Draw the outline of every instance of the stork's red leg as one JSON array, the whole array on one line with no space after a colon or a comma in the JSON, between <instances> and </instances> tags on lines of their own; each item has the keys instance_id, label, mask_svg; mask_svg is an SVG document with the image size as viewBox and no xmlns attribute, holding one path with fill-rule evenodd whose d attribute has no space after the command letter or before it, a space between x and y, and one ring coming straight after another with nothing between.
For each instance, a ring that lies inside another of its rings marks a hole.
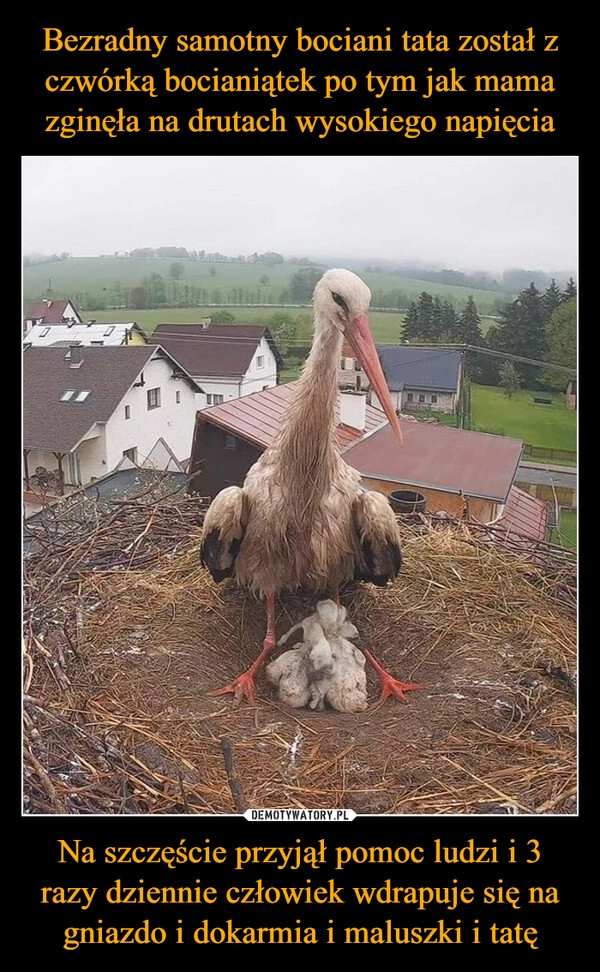
<instances>
[{"instance_id":1,"label":"stork's red leg","mask_svg":"<svg viewBox=\"0 0 600 972\"><path fill-rule=\"evenodd\" d=\"M376 670L379 676L381 684L381 693L378 705L382 704L391 694L400 701L405 701L404 692L421 689L427 687L422 683L406 683L394 678L382 667L368 650L364 649L363 652L367 658ZM340 605L339 588L335 586L332 590L332 598L338 606Z\"/></svg>"},{"instance_id":2,"label":"stork's red leg","mask_svg":"<svg viewBox=\"0 0 600 972\"><path fill-rule=\"evenodd\" d=\"M376 670L379 676L381 684L381 693L378 705L382 704L391 694L400 701L406 701L403 693L425 688L425 684L421 683L406 683L394 678L382 667L368 650L364 650L364 654Z\"/></svg>"},{"instance_id":3,"label":"stork's red leg","mask_svg":"<svg viewBox=\"0 0 600 972\"><path fill-rule=\"evenodd\" d=\"M254 688L254 676L262 663L276 645L275 626L275 594L269 592L266 596L267 630L262 651L253 664L230 684L208 694L216 696L232 693L234 697L234 704L238 703L242 698L246 698L250 703L255 703Z\"/></svg>"}]
</instances>

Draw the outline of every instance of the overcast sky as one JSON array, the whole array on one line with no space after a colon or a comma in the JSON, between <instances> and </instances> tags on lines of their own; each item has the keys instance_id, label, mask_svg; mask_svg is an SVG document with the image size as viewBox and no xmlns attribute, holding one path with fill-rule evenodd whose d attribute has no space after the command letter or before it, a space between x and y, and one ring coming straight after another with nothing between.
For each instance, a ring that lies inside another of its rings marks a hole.
<instances>
[{"instance_id":1,"label":"overcast sky","mask_svg":"<svg viewBox=\"0 0 600 972\"><path fill-rule=\"evenodd\" d=\"M23 156L23 254L69 252L78 257L128 251L136 247L175 245L233 255L274 250L286 256L380 258L416 261L452 269L500 271L512 267L547 270L574 270L577 265L577 156L484 157L318 156L208 157Z\"/></svg>"}]
</instances>

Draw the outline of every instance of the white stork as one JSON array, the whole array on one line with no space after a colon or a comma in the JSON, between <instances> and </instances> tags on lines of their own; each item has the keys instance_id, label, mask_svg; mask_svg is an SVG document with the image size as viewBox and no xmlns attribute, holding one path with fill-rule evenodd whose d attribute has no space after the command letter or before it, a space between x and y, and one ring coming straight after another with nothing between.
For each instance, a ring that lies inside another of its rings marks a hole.
<instances>
[{"instance_id":1,"label":"white stork","mask_svg":"<svg viewBox=\"0 0 600 972\"><path fill-rule=\"evenodd\" d=\"M370 331L367 315L371 292L359 277L346 269L334 269L325 273L314 289L314 338L310 353L277 436L247 474L242 487L227 487L217 495L206 513L200 559L217 582L227 577L266 597L267 629L262 652L246 672L213 694L233 693L236 703L243 697L254 702L254 674L276 643L274 614L276 592L301 588L319 592L329 590L337 602L339 587L351 579L362 579L383 586L399 572L402 560L397 522L385 495L360 490L360 474L342 460L336 440L335 408L338 389L337 378L344 336L349 340L400 442L402 435ZM382 686L381 701L391 695L403 701L405 691L423 687L393 679L366 650L365 654L378 671Z\"/></svg>"}]
</instances>

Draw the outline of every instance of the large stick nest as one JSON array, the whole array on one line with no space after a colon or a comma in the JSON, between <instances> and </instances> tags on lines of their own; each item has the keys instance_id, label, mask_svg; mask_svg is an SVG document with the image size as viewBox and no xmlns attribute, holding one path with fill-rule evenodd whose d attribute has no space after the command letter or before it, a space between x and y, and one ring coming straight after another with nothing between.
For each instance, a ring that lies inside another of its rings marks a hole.
<instances>
[{"instance_id":1,"label":"large stick nest","mask_svg":"<svg viewBox=\"0 0 600 972\"><path fill-rule=\"evenodd\" d=\"M262 602L228 581L217 587L198 561L203 507L199 499L168 492L164 483L132 500L101 505L90 499L60 503L34 528L35 542L25 556L24 669L24 812L34 814L192 814L241 812L248 807L350 808L361 814L576 814L576 643L574 559L559 548L514 540L501 546L494 531L445 518L401 518L404 564L400 577L385 589L356 584L341 594L361 641L391 673L404 680L427 684L404 704L391 699L378 708L379 680L368 665L370 707L360 714L285 709L261 671L257 677L257 705L233 705L231 696L211 697L210 692L228 683L255 659L264 636L265 614ZM315 597L283 594L276 603L279 634L314 610Z\"/></svg>"}]
</instances>

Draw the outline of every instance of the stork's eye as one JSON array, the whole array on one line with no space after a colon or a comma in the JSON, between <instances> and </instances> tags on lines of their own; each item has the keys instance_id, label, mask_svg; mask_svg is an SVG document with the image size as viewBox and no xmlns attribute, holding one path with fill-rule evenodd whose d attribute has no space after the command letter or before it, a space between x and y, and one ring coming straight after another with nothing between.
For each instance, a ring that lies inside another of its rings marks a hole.
<instances>
[{"instance_id":1,"label":"stork's eye","mask_svg":"<svg viewBox=\"0 0 600 972\"><path fill-rule=\"evenodd\" d=\"M349 313L349 309L344 299L338 294L332 291L332 297L335 302L342 308L347 316Z\"/></svg>"}]
</instances>

